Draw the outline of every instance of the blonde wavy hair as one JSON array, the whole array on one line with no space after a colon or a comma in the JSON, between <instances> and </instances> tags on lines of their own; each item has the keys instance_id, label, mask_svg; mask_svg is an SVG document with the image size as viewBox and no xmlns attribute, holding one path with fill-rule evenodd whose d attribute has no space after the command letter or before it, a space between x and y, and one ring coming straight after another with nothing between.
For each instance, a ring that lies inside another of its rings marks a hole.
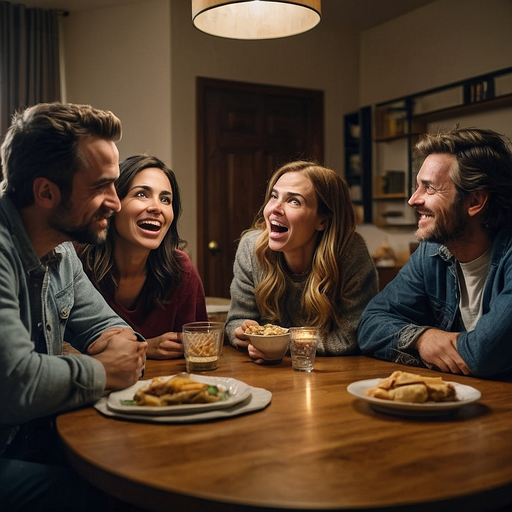
<instances>
[{"instance_id":1,"label":"blonde wavy hair","mask_svg":"<svg viewBox=\"0 0 512 512\"><path fill-rule=\"evenodd\" d=\"M318 205L318 214L324 216L326 220L325 230L318 232L317 245L313 256L312 269L309 275L301 299L301 311L308 324L319 328L321 332L326 333L341 326L342 322L337 307L344 293L344 287L342 267L345 252L347 251L356 228L356 216L346 182L335 171L312 162L296 161L280 167L271 177L268 184L264 203L254 220L251 230L263 230L255 245L255 254L262 268L262 279L255 289L255 299L262 317L278 322L280 318L287 285L290 279L283 253L271 250L268 245L269 235L263 214L264 208L270 198L273 188L280 177L289 172L299 172L304 174L312 183L316 193Z\"/></svg>"}]
</instances>

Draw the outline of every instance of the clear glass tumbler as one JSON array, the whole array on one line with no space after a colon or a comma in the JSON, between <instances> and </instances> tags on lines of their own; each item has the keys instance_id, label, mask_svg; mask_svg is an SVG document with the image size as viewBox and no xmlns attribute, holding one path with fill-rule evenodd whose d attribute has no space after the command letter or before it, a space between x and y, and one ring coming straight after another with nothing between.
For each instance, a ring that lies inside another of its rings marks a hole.
<instances>
[{"instance_id":1,"label":"clear glass tumbler","mask_svg":"<svg viewBox=\"0 0 512 512\"><path fill-rule=\"evenodd\" d=\"M184 347L184 354L186 362L186 368L189 373L200 371L207 371L217 369L224 339L224 323L218 322L194 322L183 325L183 335L182 339Z\"/></svg>"},{"instance_id":2,"label":"clear glass tumbler","mask_svg":"<svg viewBox=\"0 0 512 512\"><path fill-rule=\"evenodd\" d=\"M297 371L308 372L312 372L316 356L316 351L318 340L318 329L311 327L291 327L289 331L290 333L290 351L292 363L292 368Z\"/></svg>"}]
</instances>

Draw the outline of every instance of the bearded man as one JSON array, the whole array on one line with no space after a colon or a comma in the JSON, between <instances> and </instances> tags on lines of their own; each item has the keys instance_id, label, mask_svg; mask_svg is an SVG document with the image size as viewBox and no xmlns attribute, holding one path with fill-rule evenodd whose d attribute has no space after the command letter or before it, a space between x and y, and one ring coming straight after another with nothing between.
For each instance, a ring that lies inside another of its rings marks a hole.
<instances>
[{"instance_id":1,"label":"bearded man","mask_svg":"<svg viewBox=\"0 0 512 512\"><path fill-rule=\"evenodd\" d=\"M143 339L112 311L86 276L71 242L100 243L106 239L109 217L121 208L114 184L119 175L119 156L116 142L121 138L121 122L114 114L85 105L49 103L35 105L16 113L1 148L3 178L0 199L0 322L2 329L0 340L0 500L4 510L32 512L54 510L83 511L90 509L99 511L96 502L89 507L86 502L95 493L89 492L85 482L67 465L55 427L55 416L62 412L93 403L108 391L127 388L138 380L144 367L147 346ZM63 341L67 342L79 353L63 355Z\"/></svg>"},{"instance_id":2,"label":"bearded man","mask_svg":"<svg viewBox=\"0 0 512 512\"><path fill-rule=\"evenodd\" d=\"M456 128L449 132L423 136L414 149L423 160L409 204L416 210L418 221L417 237L420 242L419 246L399 273L367 306L362 316L358 330L358 344L364 354L399 363L429 368L449 373L488 377L512 372L511 334L512 330L512 157L509 139L491 130Z\"/></svg>"}]
</instances>

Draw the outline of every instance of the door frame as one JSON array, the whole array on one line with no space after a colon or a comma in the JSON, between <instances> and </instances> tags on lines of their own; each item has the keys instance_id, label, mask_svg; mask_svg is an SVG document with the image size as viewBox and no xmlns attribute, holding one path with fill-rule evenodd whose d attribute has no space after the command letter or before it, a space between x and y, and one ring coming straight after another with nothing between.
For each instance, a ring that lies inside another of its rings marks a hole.
<instances>
[{"instance_id":1,"label":"door frame","mask_svg":"<svg viewBox=\"0 0 512 512\"><path fill-rule=\"evenodd\" d=\"M311 137L313 141L311 148L311 153L316 155L319 163L323 163L324 155L324 91L318 90L236 81L204 77L196 77L196 156L197 170L196 174L197 218L197 269L202 279L204 279L206 269L207 237L207 226L203 221L206 214L204 210L205 200L205 181L207 169L205 154L205 134L207 130L205 100L207 92L213 89L225 91L243 92L256 94L307 98L312 102L314 116L312 125L316 128L312 130Z\"/></svg>"}]
</instances>

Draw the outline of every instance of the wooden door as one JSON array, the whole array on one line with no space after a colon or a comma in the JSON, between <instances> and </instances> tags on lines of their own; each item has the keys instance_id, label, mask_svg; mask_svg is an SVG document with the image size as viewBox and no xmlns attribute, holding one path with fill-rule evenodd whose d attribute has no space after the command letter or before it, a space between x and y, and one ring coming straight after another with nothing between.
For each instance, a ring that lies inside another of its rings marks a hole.
<instances>
[{"instance_id":1,"label":"wooden door","mask_svg":"<svg viewBox=\"0 0 512 512\"><path fill-rule=\"evenodd\" d=\"M229 288L232 278L232 267L239 238L242 231L250 227L255 215L263 202L267 181L274 170L286 162L298 159L314 160L323 163L323 93L319 91L261 85L202 78L197 78L198 144L198 270L202 278L207 296L229 297Z\"/></svg>"}]
</instances>

